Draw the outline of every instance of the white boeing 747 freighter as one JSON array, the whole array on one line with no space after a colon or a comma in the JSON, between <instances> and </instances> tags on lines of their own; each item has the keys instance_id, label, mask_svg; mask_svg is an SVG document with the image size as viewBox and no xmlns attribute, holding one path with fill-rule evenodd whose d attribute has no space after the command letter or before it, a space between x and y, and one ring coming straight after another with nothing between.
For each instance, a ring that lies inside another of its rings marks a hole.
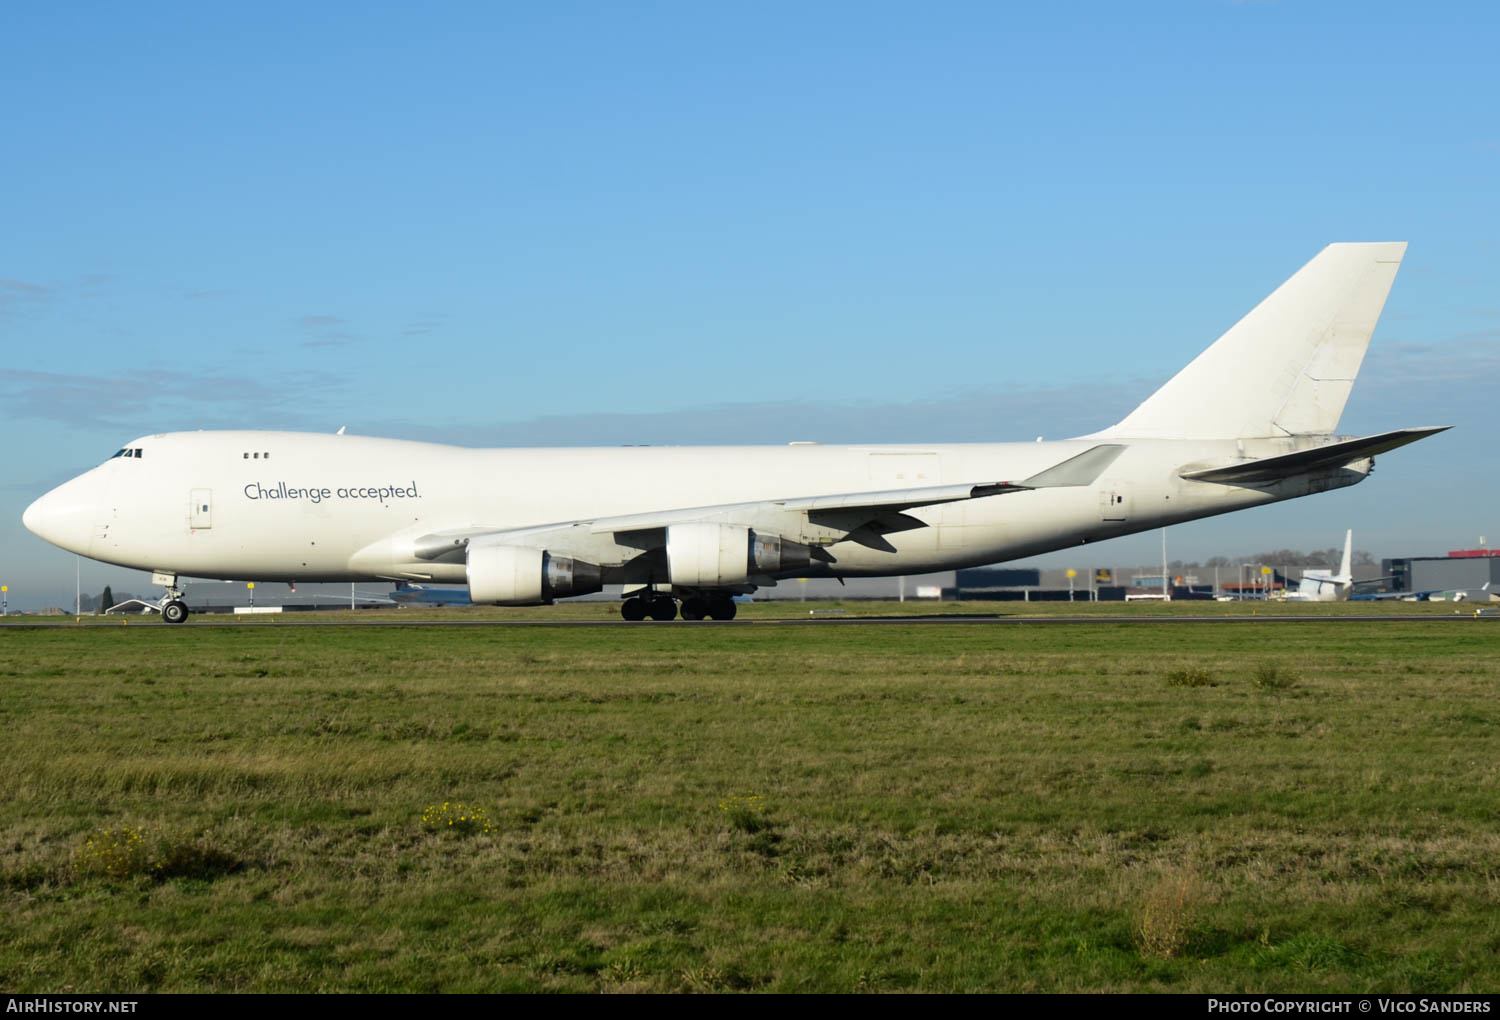
<instances>
[{"instance_id":1,"label":"white boeing 747 freighter","mask_svg":"<svg viewBox=\"0 0 1500 1020\"><path fill-rule=\"evenodd\" d=\"M1121 422L1095 434L1054 442L910 445L477 449L347 435L249 431L166 433L135 439L104 463L39 498L24 512L25 527L57 546L95 560L154 572L165 621L186 621L179 577L298 582L376 580L467 584L473 603L538 605L622 583L626 619L710 618L732 618L735 596L786 578L900 575L995 563L1355 484L1370 474L1374 456L1442 430L1412 427L1355 439L1333 434L1404 253L1405 243L1345 243L1327 247Z\"/></svg>"}]
</instances>

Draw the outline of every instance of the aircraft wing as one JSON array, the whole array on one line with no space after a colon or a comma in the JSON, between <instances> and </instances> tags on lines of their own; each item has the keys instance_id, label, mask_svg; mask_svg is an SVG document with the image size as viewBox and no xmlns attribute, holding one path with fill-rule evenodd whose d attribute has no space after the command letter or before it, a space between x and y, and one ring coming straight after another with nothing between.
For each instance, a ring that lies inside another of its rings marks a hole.
<instances>
[{"instance_id":1,"label":"aircraft wing","mask_svg":"<svg viewBox=\"0 0 1500 1020\"><path fill-rule=\"evenodd\" d=\"M1433 589L1432 590L1372 593L1359 593L1351 596L1350 601L1391 601L1402 600L1425 601L1430 595L1440 593L1442 589Z\"/></svg>"},{"instance_id":2,"label":"aircraft wing","mask_svg":"<svg viewBox=\"0 0 1500 1020\"><path fill-rule=\"evenodd\" d=\"M1442 595L1454 589L1426 589L1422 590L1364 593L1351 594L1350 601L1425 601L1436 595Z\"/></svg>"},{"instance_id":3,"label":"aircraft wing","mask_svg":"<svg viewBox=\"0 0 1500 1020\"><path fill-rule=\"evenodd\" d=\"M735 519L750 515L785 512L804 513L811 517L845 514L871 519L919 507L1021 491L1031 488L1023 483L995 482L930 487L718 505L603 518L586 523L595 534L622 534L659 528L672 524Z\"/></svg>"},{"instance_id":4,"label":"aircraft wing","mask_svg":"<svg viewBox=\"0 0 1500 1020\"><path fill-rule=\"evenodd\" d=\"M1322 468L1334 468L1400 447L1446 430L1452 426L1401 429L1361 438L1346 440L1311 449L1269 457L1239 461L1230 465L1180 472L1181 477L1192 480L1239 485L1272 482Z\"/></svg>"},{"instance_id":5,"label":"aircraft wing","mask_svg":"<svg viewBox=\"0 0 1500 1020\"><path fill-rule=\"evenodd\" d=\"M1019 482L999 481L808 497L774 499L759 502L684 509L599 519L589 525L595 533L609 532L617 534L663 527L672 524L705 521L726 521L763 514L806 514L810 521L831 523L842 521L853 525L849 530L880 519L902 517L912 528L926 525L901 513L908 509L1043 488L1090 485L1125 450L1122 444L1101 444Z\"/></svg>"},{"instance_id":6,"label":"aircraft wing","mask_svg":"<svg viewBox=\"0 0 1500 1020\"><path fill-rule=\"evenodd\" d=\"M666 527L700 523L738 524L820 546L851 538L877 548L890 548L880 535L924 527L927 523L904 512L916 508L1045 488L1091 485L1125 449L1124 444L1100 444L1020 481L993 481L867 492L772 499L739 503L673 509L512 529L473 528L434 533L415 540L415 557L429 561L461 562L470 541L525 544L545 543L550 547L575 549L596 548L601 540L645 552L662 546Z\"/></svg>"}]
</instances>

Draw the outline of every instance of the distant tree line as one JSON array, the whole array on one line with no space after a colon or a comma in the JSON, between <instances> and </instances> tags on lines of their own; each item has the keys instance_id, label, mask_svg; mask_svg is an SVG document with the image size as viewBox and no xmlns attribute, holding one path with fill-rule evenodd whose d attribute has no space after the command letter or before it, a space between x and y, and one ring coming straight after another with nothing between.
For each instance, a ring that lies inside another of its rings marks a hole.
<instances>
[{"instance_id":1,"label":"distant tree line","mask_svg":"<svg viewBox=\"0 0 1500 1020\"><path fill-rule=\"evenodd\" d=\"M130 592L113 593L111 586L106 586L102 592L96 595L84 593L79 597L79 611L85 613L101 613L113 606L136 597Z\"/></svg>"},{"instance_id":2,"label":"distant tree line","mask_svg":"<svg viewBox=\"0 0 1500 1020\"><path fill-rule=\"evenodd\" d=\"M1338 569L1342 563L1343 547L1330 548L1305 552L1301 550L1283 549L1260 552L1233 557L1215 556L1201 562L1174 560L1169 563L1169 570L1175 572L1186 569L1216 568L1236 568L1241 564L1259 564L1271 566L1296 566L1308 568L1325 568ZM1352 555L1352 565L1357 566L1369 566L1378 564L1369 551L1356 549Z\"/></svg>"}]
</instances>

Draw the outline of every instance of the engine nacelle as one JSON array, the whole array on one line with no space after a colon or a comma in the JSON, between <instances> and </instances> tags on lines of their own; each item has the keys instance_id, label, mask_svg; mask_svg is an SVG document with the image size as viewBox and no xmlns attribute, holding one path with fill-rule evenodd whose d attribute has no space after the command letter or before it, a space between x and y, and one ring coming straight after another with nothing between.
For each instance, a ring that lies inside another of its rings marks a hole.
<instances>
[{"instance_id":1,"label":"engine nacelle","mask_svg":"<svg viewBox=\"0 0 1500 1020\"><path fill-rule=\"evenodd\" d=\"M812 553L807 545L774 535L762 535L745 526L714 523L671 524L667 529L666 550L670 582L675 586L710 588L721 588L744 584L752 574L775 575L803 569L809 565Z\"/></svg>"},{"instance_id":2,"label":"engine nacelle","mask_svg":"<svg viewBox=\"0 0 1500 1020\"><path fill-rule=\"evenodd\" d=\"M471 600L475 603L515 606L546 604L557 598L589 594L602 590L601 573L598 565L567 557L556 556L544 550L505 544L479 545L471 543L467 551L467 576Z\"/></svg>"}]
</instances>

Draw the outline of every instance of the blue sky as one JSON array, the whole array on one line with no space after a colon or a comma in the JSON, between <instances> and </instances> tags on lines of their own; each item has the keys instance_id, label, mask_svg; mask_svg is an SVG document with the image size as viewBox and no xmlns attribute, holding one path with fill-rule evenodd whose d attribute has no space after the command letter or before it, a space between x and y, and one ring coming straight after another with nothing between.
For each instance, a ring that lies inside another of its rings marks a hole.
<instances>
[{"instance_id":1,"label":"blue sky","mask_svg":"<svg viewBox=\"0 0 1500 1020\"><path fill-rule=\"evenodd\" d=\"M1136 5L658 4L10 5L0 17L0 86L9 99L0 170L0 405L12 439L0 454L0 572L17 606L71 598L73 558L24 532L19 515L31 499L143 433L202 427L332 429L475 444L1001 440L1076 434L1116 421L1330 240L1408 240L1411 246L1340 431L1454 423L1455 431L1382 458L1373 479L1355 489L1172 529L1174 558L1335 545L1346 527L1375 555L1440 553L1500 533L1491 439L1500 362L1500 10L1491 4L1181 3ZM1160 538L1150 534L1099 548L1112 563L1150 562ZM85 564L84 588L137 585L130 572Z\"/></svg>"}]
</instances>

